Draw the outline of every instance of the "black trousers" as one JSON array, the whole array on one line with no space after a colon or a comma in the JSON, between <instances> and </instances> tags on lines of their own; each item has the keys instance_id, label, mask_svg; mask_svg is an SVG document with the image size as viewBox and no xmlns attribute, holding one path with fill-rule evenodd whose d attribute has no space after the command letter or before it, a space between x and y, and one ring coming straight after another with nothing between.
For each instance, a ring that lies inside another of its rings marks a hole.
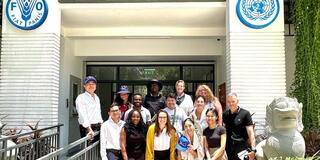
<instances>
[{"instance_id":1,"label":"black trousers","mask_svg":"<svg viewBox=\"0 0 320 160\"><path fill-rule=\"evenodd\" d=\"M170 149L162 151L156 151L155 149L154 154L154 160L170 160Z\"/></svg>"},{"instance_id":2,"label":"black trousers","mask_svg":"<svg viewBox=\"0 0 320 160\"><path fill-rule=\"evenodd\" d=\"M85 137L87 135L86 128L85 128L81 125L79 125L80 130L80 134L81 138ZM94 132L99 131L100 131L100 124L91 124L91 128ZM95 136L93 141L90 141L93 143L99 140L100 138L100 134L96 135L98 136Z\"/></svg>"},{"instance_id":3,"label":"black trousers","mask_svg":"<svg viewBox=\"0 0 320 160\"><path fill-rule=\"evenodd\" d=\"M241 142L233 141L233 140L229 142L227 142L226 147L226 151L228 158L228 159L233 160L240 160L239 156L238 158L238 153L242 151L247 149L249 146L245 141Z\"/></svg>"}]
</instances>

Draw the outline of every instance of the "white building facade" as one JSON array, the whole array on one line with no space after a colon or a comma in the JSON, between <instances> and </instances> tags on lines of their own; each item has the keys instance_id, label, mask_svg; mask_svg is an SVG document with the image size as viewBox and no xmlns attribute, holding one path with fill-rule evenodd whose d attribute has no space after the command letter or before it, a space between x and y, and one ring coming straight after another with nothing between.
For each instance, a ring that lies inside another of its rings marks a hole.
<instances>
[{"instance_id":1,"label":"white building facade","mask_svg":"<svg viewBox=\"0 0 320 160\"><path fill-rule=\"evenodd\" d=\"M25 122L32 123L41 119L40 126L50 126L60 123L64 124L61 131L61 142L62 146L75 140L79 135L76 115L74 111L73 100L81 90L82 86L81 79L91 71L88 66L149 66L194 66L213 65L212 80L215 95L220 96L218 89L221 84L225 84L226 93L234 92L238 93L240 100L240 106L250 110L256 123L263 125L265 116L265 106L275 98L285 96L292 80L294 69L294 43L292 37L285 37L284 11L283 0L268 0L263 4L257 4L255 0L244 1L180 2L99 3L61 3L56 0L39 0L34 5L34 10L25 10L23 14L19 9L19 0L3 0L3 17L0 74L0 115L9 115L3 120L11 127L23 127ZM112 84L109 89L114 90L99 99L110 98L116 89ZM109 83L107 77L102 83ZM100 89L98 93L103 93L105 89ZM28 17L27 11L34 15ZM200 82L196 82L191 86L195 86ZM193 87L192 92L197 88Z\"/></svg>"}]
</instances>

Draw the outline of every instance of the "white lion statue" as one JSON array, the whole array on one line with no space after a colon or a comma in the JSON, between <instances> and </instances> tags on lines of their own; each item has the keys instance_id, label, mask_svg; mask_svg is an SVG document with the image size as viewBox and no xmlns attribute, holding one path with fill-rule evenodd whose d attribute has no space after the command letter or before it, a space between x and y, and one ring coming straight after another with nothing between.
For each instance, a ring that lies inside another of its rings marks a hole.
<instances>
[{"instance_id":1,"label":"white lion statue","mask_svg":"<svg viewBox=\"0 0 320 160\"><path fill-rule=\"evenodd\" d=\"M305 143L304 139L300 133L303 129L302 116L302 104L298 102L296 98L282 97L273 100L271 104L266 107L266 127L268 135L266 139L258 144L256 148L257 150L256 156L258 160L266 160L271 158L275 158L296 157L304 157L305 153Z\"/></svg>"}]
</instances>

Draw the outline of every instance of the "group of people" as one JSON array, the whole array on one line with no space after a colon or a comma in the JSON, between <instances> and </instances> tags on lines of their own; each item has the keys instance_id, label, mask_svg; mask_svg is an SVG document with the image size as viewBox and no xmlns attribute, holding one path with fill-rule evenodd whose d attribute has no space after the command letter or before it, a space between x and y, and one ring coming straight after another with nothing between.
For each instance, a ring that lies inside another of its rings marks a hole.
<instances>
[{"instance_id":1,"label":"group of people","mask_svg":"<svg viewBox=\"0 0 320 160\"><path fill-rule=\"evenodd\" d=\"M255 155L255 142L252 118L248 111L238 106L239 99L235 93L228 94L227 99L228 109L223 112L222 107L218 99L213 94L210 88L206 85L201 85L197 87L194 103L190 95L184 93L185 85L184 80L178 80L175 85L176 93L171 93L164 97L159 93L163 87L161 82L157 80L152 80L147 84L148 94L143 98L141 94L137 93L131 94L127 85L121 85L113 104L108 109L109 120L103 122L101 115L100 102L98 97L95 93L97 80L93 76L89 76L84 79L84 84L85 92L77 97L76 102L76 106L79 116L80 132L82 137L87 135L93 137L94 131L100 130L100 152L102 160L176 160L200 160L204 159L213 160L235 160L239 159L238 153L244 150L248 150L247 159L254 159ZM98 140L92 138L92 142Z\"/></svg>"}]
</instances>

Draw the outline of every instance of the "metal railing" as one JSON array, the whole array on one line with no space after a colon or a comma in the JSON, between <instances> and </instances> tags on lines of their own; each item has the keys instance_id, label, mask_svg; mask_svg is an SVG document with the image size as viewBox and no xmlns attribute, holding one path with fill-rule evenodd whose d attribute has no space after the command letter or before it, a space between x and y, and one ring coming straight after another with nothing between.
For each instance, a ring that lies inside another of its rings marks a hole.
<instances>
[{"instance_id":1,"label":"metal railing","mask_svg":"<svg viewBox=\"0 0 320 160\"><path fill-rule=\"evenodd\" d=\"M101 159L100 154L100 142L99 140L95 142L92 145L89 141L90 137L86 136L72 143L68 144L68 145L57 150L38 159L36 160L55 160L59 159L68 160L99 160ZM70 150L76 148L79 147L79 150L74 154L70 155ZM100 133L95 131L94 136L96 136Z\"/></svg>"},{"instance_id":2,"label":"metal railing","mask_svg":"<svg viewBox=\"0 0 320 160\"><path fill-rule=\"evenodd\" d=\"M59 147L59 141L60 127L64 124L60 124L53 126L35 130L31 132L24 133L10 136L2 137L0 139L0 160L33 160L48 154L58 149ZM39 135L39 133L43 133L43 136L38 137L34 137L36 134ZM14 143L18 141L19 139L19 143Z\"/></svg>"}]
</instances>

